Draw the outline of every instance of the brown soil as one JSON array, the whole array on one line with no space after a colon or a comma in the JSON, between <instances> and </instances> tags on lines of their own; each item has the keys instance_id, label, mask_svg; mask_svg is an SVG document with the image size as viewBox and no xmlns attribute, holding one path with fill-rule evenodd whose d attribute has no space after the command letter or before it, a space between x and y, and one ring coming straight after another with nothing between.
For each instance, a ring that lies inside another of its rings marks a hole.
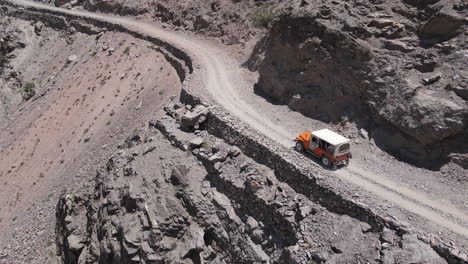
<instances>
[{"instance_id":1,"label":"brown soil","mask_svg":"<svg viewBox=\"0 0 468 264\"><path fill-rule=\"evenodd\" d=\"M154 51L147 43L120 33L104 33L96 42L96 36L87 36L80 33L61 32L66 36L65 40L58 37L59 33L51 31L47 45L37 45L25 60L36 62L23 64L22 78L26 80L52 72L55 78L36 77L38 92L35 97L24 103L15 102L1 126L2 168L3 174L0 179L6 187L0 198L8 206L0 209L2 220L7 261L21 254L13 252L28 243L35 248L47 242L27 239L30 234L51 239L53 205L64 185L79 186L93 178L96 169L128 135L132 139L134 128L146 127L146 122L155 110L153 106L162 107L161 100L179 92L180 83L175 72L158 52ZM316 178L331 190L347 197L360 204L364 203L380 214L409 223L411 230L425 236L431 246L444 245L461 261L465 258L467 230L467 209L465 187L466 170L450 162L437 172L419 168L400 161L375 146L375 141L362 138L359 134L359 125L352 122L328 123L306 117L283 106L273 105L251 91L258 76L240 67L243 56L242 46L227 48L221 45L195 37L189 33L181 34L163 30L156 26L126 18L118 18L75 11L68 12L92 17L129 27L141 33L167 41L189 53L194 61L196 73L185 85L186 90L201 97L204 101L221 106L228 111L224 114L235 122L240 133L256 132L258 142L283 150L292 146L291 139L300 132L316 127L329 127L353 139L355 158L350 167L334 172L324 170L312 160L303 158ZM401 250L400 246L413 240L400 234L393 250ZM295 154L285 150L276 154L297 160ZM172 150L165 142L158 146L171 157ZM74 54L78 57L74 62L66 64L67 57ZM59 58L52 59L57 49L51 47L62 47ZM101 49L104 44L116 50L109 56L109 51ZM32 261L32 256L25 254L18 261ZM385 263L384 250L380 248L379 261ZM31 225L33 217L40 219L37 226ZM32 32L32 27L23 21L16 22L22 24ZM381 237L384 231L379 229L375 235ZM327 252L335 252L328 243ZM307 256L306 251L300 251L299 256ZM10 62L20 61L23 54ZM231 184L239 184L234 176ZM232 172L224 176L228 178L236 173ZM203 156L193 153L199 159L203 160ZM96 204L106 203L98 198ZM375 236L365 238L372 242ZM354 256L344 262L358 259ZM367 252L363 258L368 260L369 256ZM154 76L160 81L155 85ZM329 230L340 229L336 225ZM319 233L324 231L319 228L315 232ZM396 256L394 251L387 256ZM140 86L144 90L138 95ZM84 234L92 237L93 232ZM269 174L263 170L260 175ZM298 186L291 186L294 192ZM43 255L37 261L44 260Z\"/></svg>"},{"instance_id":2,"label":"brown soil","mask_svg":"<svg viewBox=\"0 0 468 264\"><path fill-rule=\"evenodd\" d=\"M39 37L34 32L34 25L27 21L11 18L3 18L12 30L24 31L26 47L15 51L16 56L10 63L13 70L20 72L24 81L33 81L36 85L36 96L28 101L13 104L1 121L0 183L2 187L0 215L2 240L6 241L12 235L17 238L10 242L1 242L4 248L28 247L36 243L44 244L53 237L54 209L58 196L65 188L92 184L89 173L95 171L97 166L116 146L148 120L165 99L180 92L180 82L175 71L160 52L155 51L153 44L118 33L104 33L100 35L89 35L77 32L72 34L45 28ZM36 256L27 254L17 260L21 262L29 262ZM69 64L66 58L75 54L78 58ZM30 240L30 236L38 237Z\"/></svg>"}]
</instances>

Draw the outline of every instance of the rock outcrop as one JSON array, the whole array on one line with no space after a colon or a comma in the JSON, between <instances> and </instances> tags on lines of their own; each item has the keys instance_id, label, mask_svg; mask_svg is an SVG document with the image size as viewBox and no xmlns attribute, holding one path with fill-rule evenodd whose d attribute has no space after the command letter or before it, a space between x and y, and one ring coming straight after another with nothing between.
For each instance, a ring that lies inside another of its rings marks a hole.
<instances>
[{"instance_id":1,"label":"rock outcrop","mask_svg":"<svg viewBox=\"0 0 468 264\"><path fill-rule=\"evenodd\" d=\"M331 4L316 4L299 8L291 3L291 11L276 20L263 40L258 43L249 62L250 68L259 72L260 78L255 87L257 92L278 103L287 104L292 109L319 120L338 123L342 120L352 120L359 127L370 128L370 134L377 144L397 156L423 165L436 167L447 161L450 153L465 153L468 146L464 139L468 134L468 110L466 98L466 88L468 84L466 77L465 42L466 21L467 10L449 1L413 1L388 3L360 1L353 4L338 2ZM318 10L314 7L322 5Z\"/></svg>"},{"instance_id":2,"label":"rock outcrop","mask_svg":"<svg viewBox=\"0 0 468 264\"><path fill-rule=\"evenodd\" d=\"M280 263L301 263L305 262L322 263L351 263L364 259L369 263L380 263L381 254L385 254L388 262L410 260L434 263L447 263L431 247L413 236L406 236L380 226L372 226L353 217L332 212L277 179L274 170L257 163L242 153L237 147L233 147L203 131L198 130L194 133L179 131L180 121L166 119L150 123L149 130L138 133L139 139L132 144L125 144L97 175L95 187L88 191L63 194L57 206L57 222L56 233L58 252L64 263ZM202 138L204 143L187 147L194 138Z\"/></svg>"},{"instance_id":3,"label":"rock outcrop","mask_svg":"<svg viewBox=\"0 0 468 264\"><path fill-rule=\"evenodd\" d=\"M96 184L93 191L72 194L62 196L57 206L57 238L58 252L62 257L64 263L170 263L175 260L181 263L198 263L202 252L212 255L213 251L204 244L205 231L191 217L177 198L178 185L186 185L189 175L202 172L193 168L193 163L187 163L173 155L178 153L167 151L167 145L156 142L157 138L150 134L138 134L138 141L135 136L123 145L130 148L122 148L96 176ZM143 166L140 162L145 163L158 157L152 166Z\"/></svg>"},{"instance_id":4,"label":"rock outcrop","mask_svg":"<svg viewBox=\"0 0 468 264\"><path fill-rule=\"evenodd\" d=\"M2 74L3 70L9 59L13 58L15 55L12 54L12 52L18 49L25 48L26 44L20 40L16 33L14 32L10 29L6 27L2 27L0 30L1 35L0 38L0 74Z\"/></svg>"}]
</instances>

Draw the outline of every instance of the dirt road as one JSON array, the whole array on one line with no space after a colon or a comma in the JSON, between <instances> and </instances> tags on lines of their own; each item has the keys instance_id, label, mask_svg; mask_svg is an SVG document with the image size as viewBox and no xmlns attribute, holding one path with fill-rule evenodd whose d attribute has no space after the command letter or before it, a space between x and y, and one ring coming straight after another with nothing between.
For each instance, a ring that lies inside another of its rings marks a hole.
<instances>
[{"instance_id":1,"label":"dirt road","mask_svg":"<svg viewBox=\"0 0 468 264\"><path fill-rule=\"evenodd\" d=\"M203 85L210 93L212 97L217 103L255 129L283 145L289 147L293 144L291 140L297 133L281 126L276 122L271 121L271 117L264 113L257 112L256 107L247 103L238 91L240 86L247 85L241 79L237 71L232 69L236 62L228 57L223 50L203 40L198 40L179 33L170 32L151 24L135 21L129 18L117 17L81 11L68 10L51 7L19 0L12 1L20 5L52 10L68 14L102 20L118 24L135 31L158 38L182 49L189 53L201 67L205 76ZM468 238L468 214L450 203L433 200L424 193L402 186L388 178L352 164L347 168L331 173L343 180L359 186L375 196L379 197L432 222Z\"/></svg>"}]
</instances>

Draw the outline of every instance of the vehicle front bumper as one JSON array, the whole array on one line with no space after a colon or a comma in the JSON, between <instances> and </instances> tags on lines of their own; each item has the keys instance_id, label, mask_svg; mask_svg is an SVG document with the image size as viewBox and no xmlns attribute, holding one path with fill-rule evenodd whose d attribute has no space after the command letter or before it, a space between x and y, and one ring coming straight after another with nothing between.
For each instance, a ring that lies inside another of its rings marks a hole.
<instances>
[{"instance_id":1,"label":"vehicle front bumper","mask_svg":"<svg viewBox=\"0 0 468 264\"><path fill-rule=\"evenodd\" d=\"M335 164L338 165L348 165L349 163L349 159L344 159L346 160L339 160L335 161Z\"/></svg>"}]
</instances>

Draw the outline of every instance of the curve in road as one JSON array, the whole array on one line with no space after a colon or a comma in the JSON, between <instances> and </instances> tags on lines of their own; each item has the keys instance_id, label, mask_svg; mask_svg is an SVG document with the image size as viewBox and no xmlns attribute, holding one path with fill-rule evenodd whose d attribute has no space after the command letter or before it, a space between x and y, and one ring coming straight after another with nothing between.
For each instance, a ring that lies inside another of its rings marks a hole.
<instances>
[{"instance_id":1,"label":"curve in road","mask_svg":"<svg viewBox=\"0 0 468 264\"><path fill-rule=\"evenodd\" d=\"M295 137L293 133L269 120L267 116L258 113L253 106L249 105L240 97L234 80L239 80L240 76L232 76L236 72L228 71L229 67L224 59L225 55L219 56L224 52L206 42L193 39L178 33L171 32L160 28L154 25L126 18L82 11L62 9L22 0L8 0L9 2L26 7L33 7L38 9L49 10L75 16L91 18L120 25L137 32L160 39L177 47L183 48L204 68L205 78L205 86L216 102L232 114L246 123L251 127L286 147L291 147L292 143L291 139ZM358 167L351 166L345 169L334 172L337 177L356 185L377 196L443 227L468 238L468 215L458 209L453 205L432 200L424 194L407 188L402 187L389 179L372 173ZM464 224L460 224L447 218L446 214L458 219Z\"/></svg>"}]
</instances>

